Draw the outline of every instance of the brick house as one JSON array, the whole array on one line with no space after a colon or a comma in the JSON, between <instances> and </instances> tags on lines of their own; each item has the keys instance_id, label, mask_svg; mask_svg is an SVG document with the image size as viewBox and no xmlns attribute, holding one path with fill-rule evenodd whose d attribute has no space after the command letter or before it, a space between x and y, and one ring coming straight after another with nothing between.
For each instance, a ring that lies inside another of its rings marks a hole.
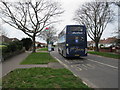
<instances>
[{"instance_id":1,"label":"brick house","mask_svg":"<svg viewBox=\"0 0 120 90\"><path fill-rule=\"evenodd\" d=\"M40 47L41 48L42 47L46 47L48 45L45 43L37 42L36 41L35 46L39 48Z\"/></svg>"},{"instance_id":2,"label":"brick house","mask_svg":"<svg viewBox=\"0 0 120 90\"><path fill-rule=\"evenodd\" d=\"M16 38L9 38L3 35L1 36L0 37L0 42L3 42L8 43L14 41L20 41Z\"/></svg>"},{"instance_id":3,"label":"brick house","mask_svg":"<svg viewBox=\"0 0 120 90\"><path fill-rule=\"evenodd\" d=\"M7 37L3 35L1 36L0 37L0 41L2 42L6 42L7 43L11 42L10 38Z\"/></svg>"},{"instance_id":4,"label":"brick house","mask_svg":"<svg viewBox=\"0 0 120 90\"><path fill-rule=\"evenodd\" d=\"M118 47L117 41L120 40L115 37L111 37L109 38L100 40L98 45L100 49L100 51L107 52L120 52L120 47ZM95 45L96 44L92 41L88 41L87 44L88 42L87 46L88 44L88 49L94 49ZM103 48L104 48L104 49L103 50ZM106 48L106 49L105 50L105 48Z\"/></svg>"},{"instance_id":5,"label":"brick house","mask_svg":"<svg viewBox=\"0 0 120 90\"><path fill-rule=\"evenodd\" d=\"M11 41L19 41L19 39L15 38L10 38Z\"/></svg>"},{"instance_id":6,"label":"brick house","mask_svg":"<svg viewBox=\"0 0 120 90\"><path fill-rule=\"evenodd\" d=\"M109 38L100 40L98 46L101 47L99 46L105 47L116 46L117 38L115 37L111 37ZM94 41L88 41L87 44L88 47L92 47L90 46L95 47L95 45Z\"/></svg>"},{"instance_id":7,"label":"brick house","mask_svg":"<svg viewBox=\"0 0 120 90\"><path fill-rule=\"evenodd\" d=\"M103 47L107 47L116 46L117 38L113 37L108 38L103 40L100 40L99 44L100 45L98 46L103 45Z\"/></svg>"}]
</instances>

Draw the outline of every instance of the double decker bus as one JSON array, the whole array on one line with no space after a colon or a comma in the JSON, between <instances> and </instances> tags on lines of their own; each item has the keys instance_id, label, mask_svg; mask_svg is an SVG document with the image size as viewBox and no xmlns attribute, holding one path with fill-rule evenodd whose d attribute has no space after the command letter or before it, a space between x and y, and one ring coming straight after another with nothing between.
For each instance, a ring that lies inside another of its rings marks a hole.
<instances>
[{"instance_id":1,"label":"double decker bus","mask_svg":"<svg viewBox=\"0 0 120 90\"><path fill-rule=\"evenodd\" d=\"M87 42L86 27L83 25L67 25L61 32L58 36L58 52L65 57L76 57L87 56Z\"/></svg>"}]
</instances>

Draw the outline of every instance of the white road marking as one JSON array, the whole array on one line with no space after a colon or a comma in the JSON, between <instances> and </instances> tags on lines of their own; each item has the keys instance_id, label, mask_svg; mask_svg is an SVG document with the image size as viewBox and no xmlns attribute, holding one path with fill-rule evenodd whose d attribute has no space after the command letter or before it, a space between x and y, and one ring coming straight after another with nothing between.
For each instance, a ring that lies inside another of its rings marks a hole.
<instances>
[{"instance_id":1,"label":"white road marking","mask_svg":"<svg viewBox=\"0 0 120 90\"><path fill-rule=\"evenodd\" d=\"M86 68L87 68L87 66L83 64L81 65Z\"/></svg>"},{"instance_id":2,"label":"white road marking","mask_svg":"<svg viewBox=\"0 0 120 90\"><path fill-rule=\"evenodd\" d=\"M80 72L82 69L78 67L77 68Z\"/></svg>"},{"instance_id":3,"label":"white road marking","mask_svg":"<svg viewBox=\"0 0 120 90\"><path fill-rule=\"evenodd\" d=\"M57 61L58 59L58 62L65 66L68 70L69 68L69 67L57 58L55 57L54 57Z\"/></svg>"},{"instance_id":4,"label":"white road marking","mask_svg":"<svg viewBox=\"0 0 120 90\"><path fill-rule=\"evenodd\" d=\"M83 69L88 70L87 68L88 67L83 64L82 65L83 67L81 68L85 68Z\"/></svg>"},{"instance_id":5,"label":"white road marking","mask_svg":"<svg viewBox=\"0 0 120 90\"><path fill-rule=\"evenodd\" d=\"M79 67L76 67L79 65L72 65L70 66L76 68L77 71L81 71L83 69Z\"/></svg>"},{"instance_id":6,"label":"white road marking","mask_svg":"<svg viewBox=\"0 0 120 90\"><path fill-rule=\"evenodd\" d=\"M65 60L65 62L70 63L68 60Z\"/></svg>"},{"instance_id":7,"label":"white road marking","mask_svg":"<svg viewBox=\"0 0 120 90\"><path fill-rule=\"evenodd\" d=\"M79 77L75 74L72 74L76 77Z\"/></svg>"},{"instance_id":8,"label":"white road marking","mask_svg":"<svg viewBox=\"0 0 120 90\"><path fill-rule=\"evenodd\" d=\"M96 61L89 59L87 60L98 63L112 68L118 69L119 68L108 64L107 64Z\"/></svg>"},{"instance_id":9,"label":"white road marking","mask_svg":"<svg viewBox=\"0 0 120 90\"><path fill-rule=\"evenodd\" d=\"M88 86L88 85L84 80L83 82L84 84Z\"/></svg>"},{"instance_id":10,"label":"white road marking","mask_svg":"<svg viewBox=\"0 0 120 90\"><path fill-rule=\"evenodd\" d=\"M77 67L81 64L74 64L76 65L71 65L71 67Z\"/></svg>"},{"instance_id":11,"label":"white road marking","mask_svg":"<svg viewBox=\"0 0 120 90\"><path fill-rule=\"evenodd\" d=\"M88 66L93 69L96 68L90 64L85 64Z\"/></svg>"},{"instance_id":12,"label":"white road marking","mask_svg":"<svg viewBox=\"0 0 120 90\"><path fill-rule=\"evenodd\" d=\"M82 71L82 69L80 68L76 68L77 71Z\"/></svg>"}]
</instances>

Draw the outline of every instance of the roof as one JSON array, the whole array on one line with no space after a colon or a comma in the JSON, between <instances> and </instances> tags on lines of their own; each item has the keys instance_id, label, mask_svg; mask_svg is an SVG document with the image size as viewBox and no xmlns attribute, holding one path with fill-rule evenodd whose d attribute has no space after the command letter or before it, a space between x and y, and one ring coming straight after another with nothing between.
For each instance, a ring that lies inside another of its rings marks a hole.
<instances>
[{"instance_id":1,"label":"roof","mask_svg":"<svg viewBox=\"0 0 120 90\"><path fill-rule=\"evenodd\" d=\"M19 41L19 39L15 38L10 38L4 35L1 35L0 37L0 41L6 42Z\"/></svg>"},{"instance_id":2,"label":"roof","mask_svg":"<svg viewBox=\"0 0 120 90\"><path fill-rule=\"evenodd\" d=\"M105 44L108 44L116 42L117 38L113 37L109 37L111 38L107 38L106 40L100 40L99 44L100 43Z\"/></svg>"},{"instance_id":3,"label":"roof","mask_svg":"<svg viewBox=\"0 0 120 90\"><path fill-rule=\"evenodd\" d=\"M46 43L36 42L36 44L48 45Z\"/></svg>"},{"instance_id":4,"label":"roof","mask_svg":"<svg viewBox=\"0 0 120 90\"><path fill-rule=\"evenodd\" d=\"M10 38L11 41L19 41L19 39L15 38Z\"/></svg>"},{"instance_id":5,"label":"roof","mask_svg":"<svg viewBox=\"0 0 120 90\"><path fill-rule=\"evenodd\" d=\"M118 39L115 37L111 37L109 38L100 40L99 43L102 44L108 44L116 42ZM87 41L87 43L93 44L95 42L93 41Z\"/></svg>"},{"instance_id":6,"label":"roof","mask_svg":"<svg viewBox=\"0 0 120 90\"><path fill-rule=\"evenodd\" d=\"M0 36L0 41L5 42L11 42L10 38L7 37L3 35Z\"/></svg>"}]
</instances>

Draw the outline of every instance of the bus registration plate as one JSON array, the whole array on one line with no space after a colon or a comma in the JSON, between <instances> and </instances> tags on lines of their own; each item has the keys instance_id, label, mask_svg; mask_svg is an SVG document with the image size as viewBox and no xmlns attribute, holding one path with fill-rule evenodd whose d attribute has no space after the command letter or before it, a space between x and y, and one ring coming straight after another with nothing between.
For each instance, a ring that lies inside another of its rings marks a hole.
<instances>
[{"instance_id":1,"label":"bus registration plate","mask_svg":"<svg viewBox=\"0 0 120 90\"><path fill-rule=\"evenodd\" d=\"M75 54L75 56L80 56L77 54Z\"/></svg>"}]
</instances>

